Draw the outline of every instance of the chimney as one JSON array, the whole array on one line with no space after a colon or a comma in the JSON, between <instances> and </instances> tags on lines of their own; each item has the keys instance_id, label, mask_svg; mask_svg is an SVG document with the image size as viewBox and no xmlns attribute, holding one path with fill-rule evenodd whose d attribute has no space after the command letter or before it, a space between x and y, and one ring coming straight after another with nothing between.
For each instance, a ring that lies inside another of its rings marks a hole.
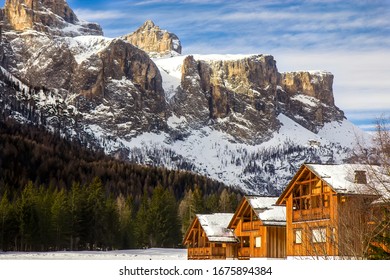
<instances>
[{"instance_id":1,"label":"chimney","mask_svg":"<svg viewBox=\"0 0 390 280\"><path fill-rule=\"evenodd\" d=\"M356 170L355 173L355 183L360 184L367 184L367 182L366 171L358 170Z\"/></svg>"}]
</instances>

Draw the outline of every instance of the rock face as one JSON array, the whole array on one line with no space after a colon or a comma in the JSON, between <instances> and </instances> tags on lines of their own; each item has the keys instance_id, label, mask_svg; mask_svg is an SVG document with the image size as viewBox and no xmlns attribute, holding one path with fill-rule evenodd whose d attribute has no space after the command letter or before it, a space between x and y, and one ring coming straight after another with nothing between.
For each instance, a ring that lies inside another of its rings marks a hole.
<instances>
[{"instance_id":1,"label":"rock face","mask_svg":"<svg viewBox=\"0 0 390 280\"><path fill-rule=\"evenodd\" d=\"M275 95L278 78L276 64L272 56L259 55L236 60L208 61L201 60L197 62L191 55L183 60L181 88L173 101L175 114L191 120L192 125L200 126L209 123L216 129L226 132L234 137L236 141L242 142L259 143L269 140L273 131L278 130L279 124L276 118Z\"/></svg>"},{"instance_id":2,"label":"rock face","mask_svg":"<svg viewBox=\"0 0 390 280\"><path fill-rule=\"evenodd\" d=\"M333 121L340 121L344 119L344 113L335 106L332 85L333 87L333 76L331 73L322 71L302 71L298 72L294 72L282 73L280 77L280 87L277 96L279 103L280 110L285 114L306 128L317 133L319 129L323 127L325 123Z\"/></svg>"},{"instance_id":3,"label":"rock face","mask_svg":"<svg viewBox=\"0 0 390 280\"><path fill-rule=\"evenodd\" d=\"M123 37L127 41L148 53L153 56L159 56L174 55L181 54L182 48L179 38L176 35L165 30L162 30L157 26L150 20L147 20L139 29L132 33Z\"/></svg>"},{"instance_id":4,"label":"rock face","mask_svg":"<svg viewBox=\"0 0 390 280\"><path fill-rule=\"evenodd\" d=\"M63 37L69 35L66 30L66 24L78 24L78 20L65 1L22 1L8 0L4 9L10 28L3 33L0 53L1 65L31 89L42 89L46 92L50 92L50 97L62 103L61 108L71 107L80 124L88 126L100 123L103 129L112 130L115 126L117 135L136 135L144 131L152 131L158 129L164 130L165 115L166 107L160 72L157 67L146 53L131 44L120 39L112 40L97 36ZM32 11L41 11L33 16ZM94 34L93 30L88 35Z\"/></svg>"},{"instance_id":5,"label":"rock face","mask_svg":"<svg viewBox=\"0 0 390 280\"><path fill-rule=\"evenodd\" d=\"M32 29L49 34L59 36L95 35L103 35L101 27L96 24L83 22L79 21L77 17L69 6L65 0L7 0L5 4L3 15L5 22L10 25L11 30L22 31Z\"/></svg>"}]
</instances>

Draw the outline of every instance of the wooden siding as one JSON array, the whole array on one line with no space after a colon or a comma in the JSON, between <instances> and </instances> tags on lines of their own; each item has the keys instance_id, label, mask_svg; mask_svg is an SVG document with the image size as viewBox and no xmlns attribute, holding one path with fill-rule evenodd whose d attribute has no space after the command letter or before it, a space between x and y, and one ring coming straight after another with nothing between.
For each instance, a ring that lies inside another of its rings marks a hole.
<instances>
[{"instance_id":1,"label":"wooden siding","mask_svg":"<svg viewBox=\"0 0 390 280\"><path fill-rule=\"evenodd\" d=\"M214 244L210 244L210 247L189 248L188 249L188 259L226 259L226 254L227 250L226 247L216 247L212 245Z\"/></svg>"},{"instance_id":2,"label":"wooden siding","mask_svg":"<svg viewBox=\"0 0 390 280\"><path fill-rule=\"evenodd\" d=\"M219 259L234 258L237 254L235 246L236 246L236 243L224 243L210 242L207 237L206 234L199 221L198 218L195 218L186 234L183 244L187 245L187 258L200 260L201 259Z\"/></svg>"},{"instance_id":3,"label":"wooden siding","mask_svg":"<svg viewBox=\"0 0 390 280\"><path fill-rule=\"evenodd\" d=\"M319 178L305 167L296 178L291 187L291 190L285 198L286 203L287 225L287 256L333 256L338 255L337 245L337 215L338 201L336 193ZM325 242L313 240L313 235L318 231L325 232ZM301 240L295 240L297 231L301 232Z\"/></svg>"},{"instance_id":4,"label":"wooden siding","mask_svg":"<svg viewBox=\"0 0 390 280\"><path fill-rule=\"evenodd\" d=\"M286 226L265 226L262 221L258 219L257 215L251 207L247 200L244 197L243 200L240 204L236 212L230 225L234 230L237 237L240 241L237 247L237 259L262 258L286 258Z\"/></svg>"}]
</instances>

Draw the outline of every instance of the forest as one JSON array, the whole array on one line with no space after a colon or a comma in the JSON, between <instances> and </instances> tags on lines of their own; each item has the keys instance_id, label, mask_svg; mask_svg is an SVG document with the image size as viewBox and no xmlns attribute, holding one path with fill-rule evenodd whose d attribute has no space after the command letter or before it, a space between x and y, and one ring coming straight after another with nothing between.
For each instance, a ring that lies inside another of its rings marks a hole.
<instances>
[{"instance_id":1,"label":"forest","mask_svg":"<svg viewBox=\"0 0 390 280\"><path fill-rule=\"evenodd\" d=\"M156 247L180 247L184 233L196 213L233 212L242 196L239 190L202 176L187 172L134 164L105 155L102 150L92 150L77 142L73 142L33 125L22 125L8 118L0 120L0 250L7 251L95 250L102 250Z\"/></svg>"}]
</instances>

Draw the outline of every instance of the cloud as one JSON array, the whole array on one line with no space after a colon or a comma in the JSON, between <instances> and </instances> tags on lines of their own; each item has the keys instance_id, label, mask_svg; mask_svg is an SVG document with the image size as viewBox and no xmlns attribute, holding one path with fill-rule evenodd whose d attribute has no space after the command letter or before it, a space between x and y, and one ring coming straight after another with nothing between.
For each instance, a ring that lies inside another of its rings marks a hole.
<instances>
[{"instance_id":1,"label":"cloud","mask_svg":"<svg viewBox=\"0 0 390 280\"><path fill-rule=\"evenodd\" d=\"M93 21L114 20L119 20L119 19L128 17L128 13L122 11L114 10L102 10L82 9L75 9L74 11L78 18L88 21Z\"/></svg>"}]
</instances>

